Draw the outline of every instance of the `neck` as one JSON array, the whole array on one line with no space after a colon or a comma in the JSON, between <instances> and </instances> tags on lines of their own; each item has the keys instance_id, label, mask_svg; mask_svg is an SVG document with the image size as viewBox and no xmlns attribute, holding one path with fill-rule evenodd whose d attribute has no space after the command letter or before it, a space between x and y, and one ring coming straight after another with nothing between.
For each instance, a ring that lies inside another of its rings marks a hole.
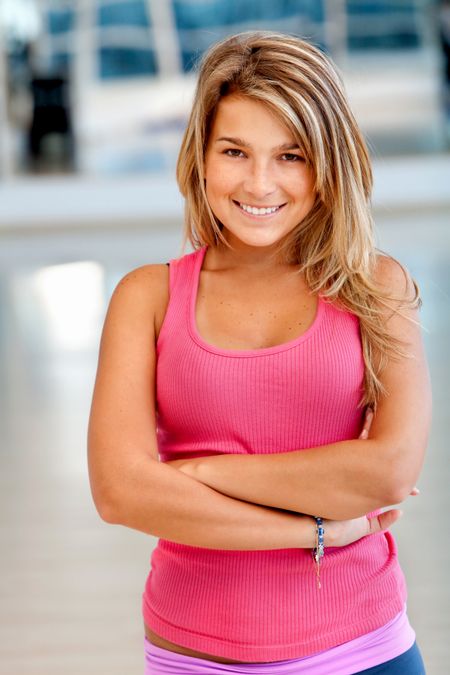
<instances>
[{"instance_id":1,"label":"neck","mask_svg":"<svg viewBox=\"0 0 450 675\"><path fill-rule=\"evenodd\" d=\"M283 269L294 267L285 262L282 258L275 247L255 247L247 245L239 241L229 241L230 247L220 242L214 247L210 247L209 256L210 260L215 262L215 266L219 267L234 268L238 268L251 272L260 273L279 272Z\"/></svg>"}]
</instances>

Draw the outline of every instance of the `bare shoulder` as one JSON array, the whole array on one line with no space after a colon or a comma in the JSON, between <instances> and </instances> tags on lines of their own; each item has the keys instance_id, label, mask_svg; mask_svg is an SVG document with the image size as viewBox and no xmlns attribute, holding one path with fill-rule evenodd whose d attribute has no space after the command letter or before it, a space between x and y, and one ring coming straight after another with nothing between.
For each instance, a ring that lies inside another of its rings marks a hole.
<instances>
[{"instance_id":1,"label":"bare shoulder","mask_svg":"<svg viewBox=\"0 0 450 675\"><path fill-rule=\"evenodd\" d=\"M125 274L118 282L114 291L114 295L119 295L132 296L136 295L137 299L141 298L151 303L161 296L168 295L168 283L169 273L168 266L163 264L147 264L134 269Z\"/></svg>"},{"instance_id":2,"label":"bare shoulder","mask_svg":"<svg viewBox=\"0 0 450 675\"><path fill-rule=\"evenodd\" d=\"M381 291L386 292L395 300L402 302L410 302L414 300L418 291L417 286L407 268L392 256L383 253L379 253L376 258L376 262L374 268L374 281L379 286Z\"/></svg>"},{"instance_id":3,"label":"bare shoulder","mask_svg":"<svg viewBox=\"0 0 450 675\"><path fill-rule=\"evenodd\" d=\"M157 335L168 304L169 294L169 267L164 264L147 264L131 270L120 279L114 290L110 303L109 311L115 310L124 315L138 315L142 318L151 319Z\"/></svg>"},{"instance_id":4,"label":"bare shoulder","mask_svg":"<svg viewBox=\"0 0 450 675\"><path fill-rule=\"evenodd\" d=\"M377 257L374 273L374 281L380 292L377 303L381 310L386 327L393 338L409 344L415 342L417 347L421 341L421 323L419 311L421 306L421 301L419 287L406 267L392 257L384 254Z\"/></svg>"}]
</instances>

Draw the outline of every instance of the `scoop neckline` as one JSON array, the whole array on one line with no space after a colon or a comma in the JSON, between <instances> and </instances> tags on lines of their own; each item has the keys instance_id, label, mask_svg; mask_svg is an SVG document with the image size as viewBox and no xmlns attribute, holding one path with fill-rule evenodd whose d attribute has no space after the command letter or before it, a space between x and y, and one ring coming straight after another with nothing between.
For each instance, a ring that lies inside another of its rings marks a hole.
<instances>
[{"instance_id":1,"label":"scoop neckline","mask_svg":"<svg viewBox=\"0 0 450 675\"><path fill-rule=\"evenodd\" d=\"M319 293L317 297L318 301L315 316L312 323L306 331L292 340L265 348L251 349L226 349L218 347L209 343L204 340L197 329L196 320L196 308L201 270L208 246L204 246L195 253L195 260L193 273L194 277L191 287L190 297L188 310L189 314L188 320L189 332L191 337L199 346L205 350L218 355L241 358L271 355L292 349L309 339L317 330L322 320L325 302Z\"/></svg>"}]
</instances>

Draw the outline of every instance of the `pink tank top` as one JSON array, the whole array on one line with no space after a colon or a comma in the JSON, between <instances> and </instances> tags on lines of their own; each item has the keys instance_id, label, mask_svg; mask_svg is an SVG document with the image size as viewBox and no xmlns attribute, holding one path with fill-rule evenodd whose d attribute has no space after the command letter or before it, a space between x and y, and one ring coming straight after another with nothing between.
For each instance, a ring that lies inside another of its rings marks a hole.
<instances>
[{"instance_id":1,"label":"pink tank top","mask_svg":"<svg viewBox=\"0 0 450 675\"><path fill-rule=\"evenodd\" d=\"M359 406L364 370L358 319L320 298L313 326L296 339L274 347L244 351L219 349L205 342L196 330L195 309L200 273L206 247L170 263L170 300L157 344L157 437L161 461L216 454L261 454L299 450L358 437L363 414ZM321 570L322 589L317 589L310 551L298 548L250 551L215 550L183 545L160 538L151 558L151 568L143 596L143 615L148 626L165 639L195 650L245 662L267 662L313 655L369 633L387 624L405 608L406 590L393 536L388 532L364 538L344 548L327 548Z\"/></svg>"}]
</instances>

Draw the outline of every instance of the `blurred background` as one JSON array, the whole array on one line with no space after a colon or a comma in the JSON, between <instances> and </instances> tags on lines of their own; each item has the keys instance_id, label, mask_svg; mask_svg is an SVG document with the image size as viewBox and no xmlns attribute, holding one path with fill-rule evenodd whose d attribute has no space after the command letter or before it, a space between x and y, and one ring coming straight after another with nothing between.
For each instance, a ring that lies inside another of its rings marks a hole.
<instances>
[{"instance_id":1,"label":"blurred background","mask_svg":"<svg viewBox=\"0 0 450 675\"><path fill-rule=\"evenodd\" d=\"M174 178L175 159L193 95L196 63L210 43L237 31L263 29L293 33L311 40L331 54L341 70L354 109L372 152L375 180L373 204L379 245L407 265L421 286L424 302L422 315L435 399L434 423L427 460L419 484L422 494L404 505L405 515L395 529L409 590L409 613L431 675L448 673L449 544L441 533L449 504L448 462L444 454L449 428L445 403L449 382L450 204L450 2L417 0L0 0L0 513L2 552L0 562L0 663L4 674L129 675L143 672L141 597L155 538L101 522L91 501L86 466L86 431L101 329L108 300L118 280L134 266L166 261L181 254L183 207Z\"/></svg>"}]
</instances>

